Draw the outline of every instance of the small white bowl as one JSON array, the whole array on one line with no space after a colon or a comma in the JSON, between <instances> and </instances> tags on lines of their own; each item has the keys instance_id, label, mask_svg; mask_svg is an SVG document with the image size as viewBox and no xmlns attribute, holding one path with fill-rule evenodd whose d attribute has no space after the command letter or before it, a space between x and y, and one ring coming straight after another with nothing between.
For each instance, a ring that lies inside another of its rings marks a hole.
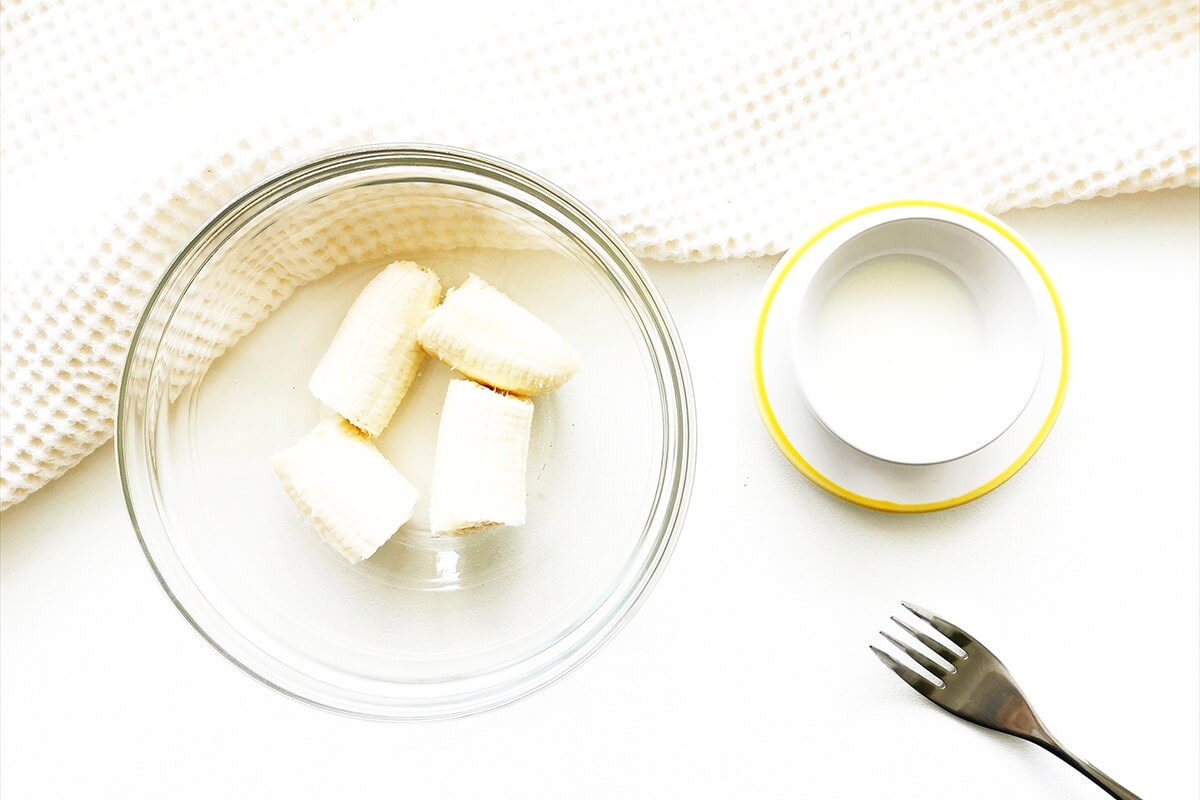
<instances>
[{"instance_id":1,"label":"small white bowl","mask_svg":"<svg viewBox=\"0 0 1200 800\"><path fill-rule=\"evenodd\" d=\"M814 270L797 273L798 289L782 298L794 304L793 347L801 390L812 412L831 433L868 455L902 464L932 464L958 459L989 444L1012 425L1030 400L1043 366L1044 347L1039 334L1035 298L1037 275L1018 268L1004 251L1001 234L980 221L943 208L922 208L916 218L910 208L896 207L857 217L827 234L816 249L826 256Z\"/></svg>"},{"instance_id":2,"label":"small white bowl","mask_svg":"<svg viewBox=\"0 0 1200 800\"><path fill-rule=\"evenodd\" d=\"M1053 288L1027 247L1002 223L986 215L942 202L902 201L869 207L845 216L784 257L767 285L755 339L755 380L760 413L777 444L801 472L828 491L860 505L891 511L922 511L953 506L977 497L1003 482L1030 458L1052 426L1065 392L1068 352L1064 321Z\"/></svg>"}]
</instances>

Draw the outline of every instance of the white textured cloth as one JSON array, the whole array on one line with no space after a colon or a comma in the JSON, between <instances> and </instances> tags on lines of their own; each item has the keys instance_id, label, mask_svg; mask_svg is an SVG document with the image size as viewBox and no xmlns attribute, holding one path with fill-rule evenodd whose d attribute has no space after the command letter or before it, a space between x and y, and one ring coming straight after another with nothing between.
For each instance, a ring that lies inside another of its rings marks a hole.
<instances>
[{"instance_id":1,"label":"white textured cloth","mask_svg":"<svg viewBox=\"0 0 1200 800\"><path fill-rule=\"evenodd\" d=\"M427 3L377 8L361 1L175 3L170 0L24 0L0 8L0 434L0 508L9 506L78 462L110 436L123 357L141 307L158 275L199 224L242 189L293 162L339 147L379 141L436 141L479 149L521 163L562 185L600 212L641 256L690 261L780 252L833 213L881 198L910 194L945 198L994 211L1200 183L1200 10L1195 2L929 0L824 3L612 0L604 3Z\"/></svg>"}]
</instances>

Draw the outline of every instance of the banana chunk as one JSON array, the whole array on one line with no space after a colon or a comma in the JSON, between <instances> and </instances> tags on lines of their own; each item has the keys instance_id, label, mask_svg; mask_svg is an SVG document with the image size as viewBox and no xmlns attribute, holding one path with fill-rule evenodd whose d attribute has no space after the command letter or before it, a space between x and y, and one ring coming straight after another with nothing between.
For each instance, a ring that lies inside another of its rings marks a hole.
<instances>
[{"instance_id":1,"label":"banana chunk","mask_svg":"<svg viewBox=\"0 0 1200 800\"><path fill-rule=\"evenodd\" d=\"M377 449L369 436L341 417L322 421L313 431L291 447L275 455L272 460L274 470L295 507L326 541L352 563L368 558L412 516L419 493Z\"/></svg>"},{"instance_id":2,"label":"banana chunk","mask_svg":"<svg viewBox=\"0 0 1200 800\"><path fill-rule=\"evenodd\" d=\"M498 389L525 396L539 395L557 389L579 370L579 358L566 340L548 325L501 292L475 275L471 275L461 286L448 292L445 301L426 319L419 332L420 345L428 352L465 376Z\"/></svg>"},{"instance_id":3,"label":"banana chunk","mask_svg":"<svg viewBox=\"0 0 1200 800\"><path fill-rule=\"evenodd\" d=\"M416 335L430 310L436 306L441 293L441 285L435 274L413 262L396 262L385 268L366 286L354 302L313 374L308 387L318 400L358 427L374 436L380 434L388 424L414 379L423 354Z\"/></svg>"},{"instance_id":4,"label":"banana chunk","mask_svg":"<svg viewBox=\"0 0 1200 800\"><path fill-rule=\"evenodd\" d=\"M526 517L526 470L533 409L533 403L527 399L499 392L468 380L454 380L449 385L438 430L430 500L430 525L433 533L439 535L461 532L494 525L523 525Z\"/></svg>"}]
</instances>

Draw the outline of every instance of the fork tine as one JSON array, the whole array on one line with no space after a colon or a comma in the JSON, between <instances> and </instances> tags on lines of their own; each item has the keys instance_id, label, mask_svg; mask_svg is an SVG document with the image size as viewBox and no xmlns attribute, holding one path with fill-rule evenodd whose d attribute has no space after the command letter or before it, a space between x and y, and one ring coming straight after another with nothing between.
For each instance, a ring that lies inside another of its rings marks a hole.
<instances>
[{"instance_id":1,"label":"fork tine","mask_svg":"<svg viewBox=\"0 0 1200 800\"><path fill-rule=\"evenodd\" d=\"M922 667L939 679L943 679L950 672L957 672L953 666L948 669L922 653L884 631L880 631L881 635L891 643L906 654Z\"/></svg>"},{"instance_id":2,"label":"fork tine","mask_svg":"<svg viewBox=\"0 0 1200 800\"><path fill-rule=\"evenodd\" d=\"M912 613L929 624L936 630L960 647L965 647L973 643L974 639L958 627L922 608L906 601L902 601L902 605Z\"/></svg>"},{"instance_id":3,"label":"fork tine","mask_svg":"<svg viewBox=\"0 0 1200 800\"><path fill-rule=\"evenodd\" d=\"M899 663L887 653L871 644L870 649L886 666L914 689L928 698L938 687L918 673Z\"/></svg>"},{"instance_id":4,"label":"fork tine","mask_svg":"<svg viewBox=\"0 0 1200 800\"><path fill-rule=\"evenodd\" d=\"M917 629L908 623L892 615L892 620L920 642L951 665L958 659L962 657L961 653L956 652L940 642Z\"/></svg>"}]
</instances>

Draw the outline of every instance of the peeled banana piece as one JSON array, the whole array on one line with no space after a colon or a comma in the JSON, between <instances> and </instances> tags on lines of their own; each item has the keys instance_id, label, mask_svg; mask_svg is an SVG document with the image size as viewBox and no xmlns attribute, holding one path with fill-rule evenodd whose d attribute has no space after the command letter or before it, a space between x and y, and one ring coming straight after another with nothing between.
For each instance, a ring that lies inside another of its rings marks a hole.
<instances>
[{"instance_id":1,"label":"peeled banana piece","mask_svg":"<svg viewBox=\"0 0 1200 800\"><path fill-rule=\"evenodd\" d=\"M432 272L412 262L396 262L387 267L371 280L354 302L313 374L309 384L310 391L321 402L364 431L377 436L386 427L414 379L423 354L417 334L428 313L437 303L441 293L440 281Z\"/></svg>"},{"instance_id":2,"label":"peeled banana piece","mask_svg":"<svg viewBox=\"0 0 1200 800\"><path fill-rule=\"evenodd\" d=\"M449 291L445 300L425 321L419 332L420 345L429 353L467 377L492 387L524 396L535 396L557 389L579 370L579 358L569 344L551 327L479 277L471 274L462 285Z\"/></svg>"},{"instance_id":3,"label":"peeled banana piece","mask_svg":"<svg viewBox=\"0 0 1200 800\"><path fill-rule=\"evenodd\" d=\"M468 380L452 380L448 388L438 431L430 499L430 527L435 535L451 534L494 525L523 525L526 517L526 468L534 403L527 399L497 391Z\"/></svg>"},{"instance_id":4,"label":"peeled banana piece","mask_svg":"<svg viewBox=\"0 0 1200 800\"><path fill-rule=\"evenodd\" d=\"M274 470L295 507L326 541L353 564L370 556L411 518L418 495L417 491L376 448L369 436L341 417L323 421L310 433L293 446L275 455L272 460Z\"/></svg>"}]
</instances>

